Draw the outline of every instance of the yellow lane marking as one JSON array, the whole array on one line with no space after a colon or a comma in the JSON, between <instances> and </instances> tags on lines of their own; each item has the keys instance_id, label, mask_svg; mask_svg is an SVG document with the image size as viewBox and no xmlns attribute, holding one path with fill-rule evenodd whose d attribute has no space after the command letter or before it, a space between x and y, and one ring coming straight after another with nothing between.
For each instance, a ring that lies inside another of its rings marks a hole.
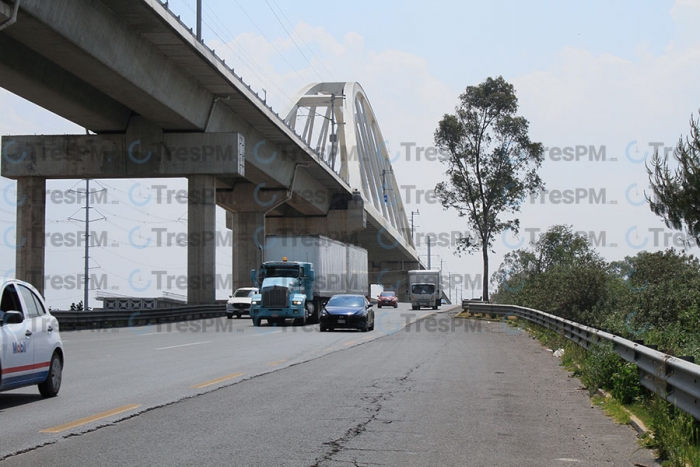
<instances>
[{"instance_id":1,"label":"yellow lane marking","mask_svg":"<svg viewBox=\"0 0 700 467\"><path fill-rule=\"evenodd\" d=\"M42 433L57 433L105 418L135 409L141 406L141 404L130 404L118 408L99 413L95 415L83 418L47 429L41 430Z\"/></svg>"},{"instance_id":2,"label":"yellow lane marking","mask_svg":"<svg viewBox=\"0 0 700 467\"><path fill-rule=\"evenodd\" d=\"M274 366L278 365L287 361L287 359L283 359L275 362L268 363L269 366Z\"/></svg>"},{"instance_id":3,"label":"yellow lane marking","mask_svg":"<svg viewBox=\"0 0 700 467\"><path fill-rule=\"evenodd\" d=\"M354 340L351 340L351 341L344 343L343 346L348 346L352 345L358 341Z\"/></svg>"},{"instance_id":4,"label":"yellow lane marking","mask_svg":"<svg viewBox=\"0 0 700 467\"><path fill-rule=\"evenodd\" d=\"M191 388L201 389L202 388L235 378L240 376L244 374L243 372L239 372L209 381L201 383L191 386Z\"/></svg>"}]
</instances>

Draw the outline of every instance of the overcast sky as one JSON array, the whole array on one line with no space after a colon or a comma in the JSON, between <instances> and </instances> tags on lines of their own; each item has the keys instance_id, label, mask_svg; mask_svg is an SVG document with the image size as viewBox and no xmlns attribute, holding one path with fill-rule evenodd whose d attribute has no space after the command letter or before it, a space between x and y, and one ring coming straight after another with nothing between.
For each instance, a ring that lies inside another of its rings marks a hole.
<instances>
[{"instance_id":1,"label":"overcast sky","mask_svg":"<svg viewBox=\"0 0 700 467\"><path fill-rule=\"evenodd\" d=\"M672 147L689 129L689 120L700 107L700 1L493 1L471 2L377 1L369 2L204 0L204 40L281 114L286 112L292 96L307 83L322 81L356 81L364 86L392 155L394 169L407 212L421 211L414 217L417 235L442 234L443 239L469 229L463 220L425 197L444 176L445 166L405 151L407 145L430 148L437 123L444 114L452 112L463 89L500 75L515 86L520 114L530 121L530 137L549 148L540 173L549 192L522 205L520 237L507 233L498 237L491 259L491 273L498 267L504 254L528 242L551 225L565 223L590 235L605 259L614 260L642 251L682 245L683 235L673 235L643 202L648 185L644 161L656 147ZM103 243L90 251L92 271L105 290L126 295L160 296L163 291L186 293L175 285L167 288L166 275L176 279L186 274L185 247L158 245L157 229L183 233L186 228L187 204L158 205L154 197L163 183L174 189L187 188L183 180L94 181L91 188L107 188L90 217L107 219L93 223ZM82 227L83 211L78 203L59 195L48 203L47 231L57 234L47 247L46 272L50 277L45 292L49 304L62 308L82 299L82 291L68 282L82 272L83 250L70 240ZM85 133L83 129L0 89L0 134ZM3 232L0 273L10 278L14 273L15 181L1 179L0 228ZM474 281L481 272L481 255L456 257L446 241L433 250L433 267L443 261L443 270ZM170 0L169 7L193 28L195 0ZM230 247L217 249L217 272L224 275L231 273ZM83 185L74 181L51 181L47 187L58 192ZM219 212L219 228L225 230L223 212ZM418 253L427 255L423 236ZM472 296L471 287L463 287L462 296ZM225 298L230 291L221 289L217 298ZM91 306L99 306L92 293Z\"/></svg>"}]
</instances>

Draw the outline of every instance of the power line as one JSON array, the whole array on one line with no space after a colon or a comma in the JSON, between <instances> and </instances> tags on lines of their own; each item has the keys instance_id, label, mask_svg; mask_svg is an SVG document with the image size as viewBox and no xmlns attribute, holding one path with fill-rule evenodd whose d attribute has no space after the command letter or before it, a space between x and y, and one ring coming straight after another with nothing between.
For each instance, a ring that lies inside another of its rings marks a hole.
<instances>
[{"instance_id":1,"label":"power line","mask_svg":"<svg viewBox=\"0 0 700 467\"><path fill-rule=\"evenodd\" d=\"M275 11L270 4L268 0L266 0L266 4L277 20L294 44L303 57L316 74L321 82L323 79L311 62L306 56L285 26Z\"/></svg>"},{"instance_id":2,"label":"power line","mask_svg":"<svg viewBox=\"0 0 700 467\"><path fill-rule=\"evenodd\" d=\"M236 3L246 16L248 18L258 31L265 39L274 49L277 53L287 64L294 73L299 77L303 84L306 84L306 81L301 75L291 64L287 59L279 50L274 44L273 42L269 40L265 34L257 24L250 16L247 12L240 4L237 0Z\"/></svg>"},{"instance_id":3,"label":"power line","mask_svg":"<svg viewBox=\"0 0 700 467\"><path fill-rule=\"evenodd\" d=\"M240 61L242 65L248 66L248 69L261 81L268 87L274 88L288 100L292 100L275 82L272 78L267 75L263 69L247 51L241 46L237 49L232 48L223 36L228 36L233 43L238 43L238 41L226 26L219 20L219 16L205 3L204 13L211 22L205 20L204 24L209 30L213 34L221 41L222 45L231 51ZM180 0L192 13L197 14L192 6L184 0ZM241 54L246 55L245 59Z\"/></svg>"},{"instance_id":4,"label":"power line","mask_svg":"<svg viewBox=\"0 0 700 467\"><path fill-rule=\"evenodd\" d=\"M272 0L274 4L280 12L287 22L297 34L301 40L306 46L309 51L316 59L326 71L333 81L336 81L333 75L320 58L316 55L300 33L292 24L282 9L277 3L276 0Z\"/></svg>"},{"instance_id":5,"label":"power line","mask_svg":"<svg viewBox=\"0 0 700 467\"><path fill-rule=\"evenodd\" d=\"M240 45L239 41L221 21L218 16L207 7L205 14L219 28L222 34L219 34L209 22L204 23L209 29L222 43L229 50L244 64L248 65L250 70L262 81L265 86L274 88L288 100L292 99L278 86L273 78L269 76L248 51ZM239 45L239 50L232 48L227 41L222 35L230 37L232 42Z\"/></svg>"}]
</instances>

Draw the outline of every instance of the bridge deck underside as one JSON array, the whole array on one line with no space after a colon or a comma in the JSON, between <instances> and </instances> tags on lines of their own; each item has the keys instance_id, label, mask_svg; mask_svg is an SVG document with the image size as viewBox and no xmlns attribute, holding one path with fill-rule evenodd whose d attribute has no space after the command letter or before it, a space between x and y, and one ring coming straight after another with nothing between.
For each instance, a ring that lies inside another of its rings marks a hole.
<instances>
[{"instance_id":1,"label":"bridge deck underside","mask_svg":"<svg viewBox=\"0 0 700 467\"><path fill-rule=\"evenodd\" d=\"M345 198L352 196L352 188L317 156L241 79L208 48L196 40L189 30L157 2L137 0L115 0L56 2L40 0L23 0L17 22L0 33L0 86L96 133L124 133L132 116L137 115L145 118L162 128L164 132L188 132L207 131L216 105L223 106L245 125L234 130L245 135L253 129L259 137L282 152L286 158L305 166L304 170L334 197ZM375 219L367 211L367 231L356 234L356 242L382 261L416 261L415 254L385 235L380 235L384 219ZM285 188L283 178L272 178L269 168L253 156L251 144L247 141L245 181L256 184L266 183L268 188ZM221 187L245 180L221 176L219 182ZM158 69L148 57L160 59L167 67ZM98 52L90 43L103 40L103 46ZM134 63L134 69L120 65L130 60ZM124 34L125 27L135 34ZM119 39L110 41L110 34ZM193 91L182 96L185 89Z\"/></svg>"}]
</instances>

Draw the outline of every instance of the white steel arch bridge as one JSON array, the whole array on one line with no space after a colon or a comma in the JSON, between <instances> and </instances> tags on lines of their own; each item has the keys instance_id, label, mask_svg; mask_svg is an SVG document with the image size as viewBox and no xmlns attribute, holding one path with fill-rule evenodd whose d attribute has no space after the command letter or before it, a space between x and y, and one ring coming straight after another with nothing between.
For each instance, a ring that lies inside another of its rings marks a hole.
<instances>
[{"instance_id":1,"label":"white steel arch bridge","mask_svg":"<svg viewBox=\"0 0 700 467\"><path fill-rule=\"evenodd\" d=\"M319 159L339 175L351 187L359 191L365 204L365 208L374 218L385 220L383 228L397 231L406 243L415 251L405 210L383 135L371 105L361 85L356 82L325 82L311 84L303 88L294 99L295 103L286 114L285 123L301 137L318 155Z\"/></svg>"}]
</instances>

